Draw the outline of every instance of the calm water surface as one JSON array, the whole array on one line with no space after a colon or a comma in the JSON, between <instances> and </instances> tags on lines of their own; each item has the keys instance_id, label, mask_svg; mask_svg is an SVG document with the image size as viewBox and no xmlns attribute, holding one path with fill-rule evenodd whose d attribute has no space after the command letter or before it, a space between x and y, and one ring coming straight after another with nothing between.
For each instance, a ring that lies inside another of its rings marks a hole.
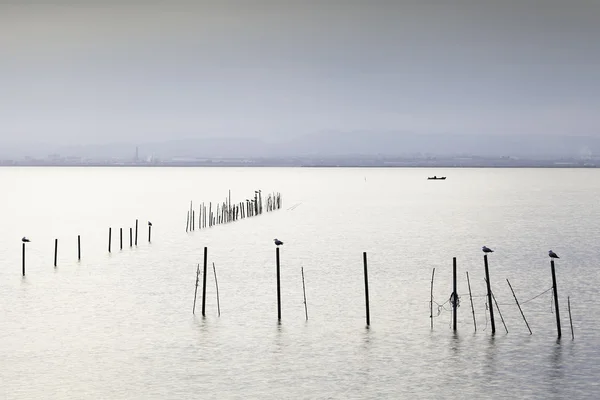
<instances>
[{"instance_id":1,"label":"calm water surface","mask_svg":"<svg viewBox=\"0 0 600 400\"><path fill-rule=\"evenodd\" d=\"M3 195L0 199L3 227L0 233L0 399L17 399L350 398L455 398L594 399L600 397L600 320L596 315L599 304L600 171L561 169L410 169L0 168ZM186 215L191 199L197 211L199 203L223 201L231 189L232 201L244 201L257 189L282 192L284 203L282 210L203 231L185 232ZM217 315L214 275L209 269L205 319L200 315L201 290L195 317L192 313L196 265L202 262L203 246L209 247L209 264L215 263L220 293L221 317ZM492 335L486 307L482 244L497 250L489 257L492 286L509 333L496 313L496 335ZM563 337L558 341L551 292L533 298L552 287L547 250L558 252L557 274ZM452 290L452 257L458 258L458 332L453 334L448 298ZM274 237L286 242L281 251L282 322L277 322ZM371 328L365 326L362 251L368 252L371 313ZM505 279L512 283L532 330L530 336ZM28 235L26 278L21 277L21 236ZM436 268L434 284L434 330L430 325L429 299L432 269ZM129 228L140 220L138 247L129 248ZM305 319L300 268L304 268L309 319ZM465 273L470 277L477 328L475 333ZM575 340L571 339L566 297L571 299ZM59 238L58 268L53 267L54 239ZM82 237L82 261L77 262L77 234ZM448 175L447 181L426 181L427 175ZM153 222L152 243L147 242L147 220ZM124 248L119 250L119 228L125 229ZM108 250L108 227L113 229L112 254Z\"/></svg>"}]
</instances>

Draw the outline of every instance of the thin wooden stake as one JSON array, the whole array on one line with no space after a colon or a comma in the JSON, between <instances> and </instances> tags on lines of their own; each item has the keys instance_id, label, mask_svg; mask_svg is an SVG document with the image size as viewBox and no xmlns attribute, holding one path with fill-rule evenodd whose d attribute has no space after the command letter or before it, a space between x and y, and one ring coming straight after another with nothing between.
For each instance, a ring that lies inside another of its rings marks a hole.
<instances>
[{"instance_id":1,"label":"thin wooden stake","mask_svg":"<svg viewBox=\"0 0 600 400\"><path fill-rule=\"evenodd\" d=\"M57 253L58 243L58 239L55 239L55 243L54 260L54 267L58 266L57 265Z\"/></svg>"},{"instance_id":2,"label":"thin wooden stake","mask_svg":"<svg viewBox=\"0 0 600 400\"><path fill-rule=\"evenodd\" d=\"M81 259L81 243L80 236L79 234L77 238L78 248L78 261L82 260Z\"/></svg>"},{"instance_id":3,"label":"thin wooden stake","mask_svg":"<svg viewBox=\"0 0 600 400\"><path fill-rule=\"evenodd\" d=\"M469 292L471 308L472 308L472 312L474 324L474 329L476 333L477 330L476 325L476 321L474 308L473 303L472 294L470 285L470 281L468 272L466 272L467 279Z\"/></svg>"},{"instance_id":4,"label":"thin wooden stake","mask_svg":"<svg viewBox=\"0 0 600 400\"><path fill-rule=\"evenodd\" d=\"M525 317L521 307L519 303L515 293L508 279L506 279L508 284L515 299L516 303L523 318L530 333L531 336L532 332L528 323Z\"/></svg>"},{"instance_id":5,"label":"thin wooden stake","mask_svg":"<svg viewBox=\"0 0 600 400\"><path fill-rule=\"evenodd\" d=\"M108 251L110 254L111 250L112 234L112 230L109 226L109 230L108 247Z\"/></svg>"},{"instance_id":6,"label":"thin wooden stake","mask_svg":"<svg viewBox=\"0 0 600 400\"><path fill-rule=\"evenodd\" d=\"M213 261L213 269L215 280L216 290L216 294L218 310L218 316L220 316L220 308L219 293L217 277L216 272L215 264Z\"/></svg>"},{"instance_id":7,"label":"thin wooden stake","mask_svg":"<svg viewBox=\"0 0 600 400\"><path fill-rule=\"evenodd\" d=\"M136 219L135 230L135 246L137 246L138 240L138 219Z\"/></svg>"},{"instance_id":8,"label":"thin wooden stake","mask_svg":"<svg viewBox=\"0 0 600 400\"><path fill-rule=\"evenodd\" d=\"M574 332L573 328L571 312L570 303L570 297L568 297L568 308L570 323L571 330L572 336L572 340L574 340Z\"/></svg>"},{"instance_id":9,"label":"thin wooden stake","mask_svg":"<svg viewBox=\"0 0 600 400\"><path fill-rule=\"evenodd\" d=\"M368 327L369 325L370 327L370 312L369 299L368 278L368 274L367 253L363 252L364 275L364 276L365 288L366 321Z\"/></svg>"},{"instance_id":10,"label":"thin wooden stake","mask_svg":"<svg viewBox=\"0 0 600 400\"><path fill-rule=\"evenodd\" d=\"M303 267L301 267L302 278L303 288L304 302L305 310L306 320L308 320L307 305L306 295L305 286L305 282L303 270Z\"/></svg>"},{"instance_id":11,"label":"thin wooden stake","mask_svg":"<svg viewBox=\"0 0 600 400\"><path fill-rule=\"evenodd\" d=\"M281 300L280 279L280 256L279 247L276 247L276 268L277 290L277 297L278 317L279 322L281 319Z\"/></svg>"},{"instance_id":12,"label":"thin wooden stake","mask_svg":"<svg viewBox=\"0 0 600 400\"><path fill-rule=\"evenodd\" d=\"M205 317L206 294L206 286L207 266L207 247L204 247L204 254L203 275L203 283L202 304L202 316Z\"/></svg>"},{"instance_id":13,"label":"thin wooden stake","mask_svg":"<svg viewBox=\"0 0 600 400\"><path fill-rule=\"evenodd\" d=\"M435 268L433 268L432 275L431 283L430 300L430 313L431 329L433 329L433 290L434 280Z\"/></svg>"},{"instance_id":14,"label":"thin wooden stake","mask_svg":"<svg viewBox=\"0 0 600 400\"><path fill-rule=\"evenodd\" d=\"M452 296L453 318L453 331L457 331L457 307L458 301L457 286L456 269L457 265L456 261L456 257L453 257L453 289Z\"/></svg>"},{"instance_id":15,"label":"thin wooden stake","mask_svg":"<svg viewBox=\"0 0 600 400\"><path fill-rule=\"evenodd\" d=\"M194 297L193 310L193 314L195 314L195 308L197 295L197 291L199 279L200 269L200 264L198 263L196 276L195 289Z\"/></svg>"},{"instance_id":16,"label":"thin wooden stake","mask_svg":"<svg viewBox=\"0 0 600 400\"><path fill-rule=\"evenodd\" d=\"M26 268L25 266L26 264L25 260L26 250L25 242L23 242L22 247L22 275L24 278L25 274Z\"/></svg>"}]
</instances>

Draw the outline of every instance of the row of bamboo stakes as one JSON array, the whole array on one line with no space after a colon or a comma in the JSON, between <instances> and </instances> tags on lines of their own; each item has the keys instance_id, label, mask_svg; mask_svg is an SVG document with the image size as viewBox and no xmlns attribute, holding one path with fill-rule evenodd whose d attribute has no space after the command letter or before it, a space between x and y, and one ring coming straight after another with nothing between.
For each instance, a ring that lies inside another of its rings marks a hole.
<instances>
[{"instance_id":1,"label":"row of bamboo stakes","mask_svg":"<svg viewBox=\"0 0 600 400\"><path fill-rule=\"evenodd\" d=\"M186 232L188 232L196 230L196 221L198 221L198 229L204 229L217 225L229 223L262 214L264 212L269 212L277 210L282 207L281 193L275 192L268 194L264 203L261 189L254 191L254 197L234 204L231 201L231 190L229 190L228 197L222 202L215 205L211 202L206 206L204 202L199 205L198 216L196 220L196 211L193 206L193 202L190 200L190 207L187 212L186 225Z\"/></svg>"},{"instance_id":2,"label":"row of bamboo stakes","mask_svg":"<svg viewBox=\"0 0 600 400\"><path fill-rule=\"evenodd\" d=\"M507 333L507 329L498 304L492 292L489 271L487 253L484 257L485 280L487 289L487 301L491 324L492 335L496 334L493 300ZM452 292L449 300L452 305L452 330L457 332L457 313L459 298L457 290L457 266L456 257L453 257L453 283ZM365 303L366 323L367 329L371 324L371 318L369 300L369 286L367 252L363 252L363 268L365 292ZM552 258L551 262L552 286L556 319L558 339L562 336L559 309L558 294L554 262ZM278 321L282 320L281 303L280 264L280 248L276 246L276 289L277 313ZM206 290L207 264L207 247L204 247L203 279L202 288L202 316L206 317ZM507 278L508 284L521 314L530 333L532 332L511 284ZM435 267L432 272L430 307L431 330L433 328L433 288L435 272ZM306 290L303 267L301 268L302 282L306 320L308 320L308 314L306 296ZM467 271L467 280L475 330L477 329L469 276ZM195 314L197 292L200 272L200 264L197 265L193 312ZM571 314L570 299L568 297L568 307L572 338L574 340L574 333ZM213 262L213 270L215 277L215 283L217 287L217 297L218 315L220 316L218 285L216 279L216 270Z\"/></svg>"},{"instance_id":3,"label":"row of bamboo stakes","mask_svg":"<svg viewBox=\"0 0 600 400\"><path fill-rule=\"evenodd\" d=\"M486 287L487 307L489 311L491 330L492 335L496 333L494 310L494 303L506 332L508 334L508 330L497 301L492 290L489 272L488 259L487 253L484 257L484 267ZM556 319L557 335L560 339L562 334L558 293L555 269L555 262L552 258L550 262L552 282L552 287L541 294L543 294L551 289L553 293L554 307ZM456 261L456 256L453 259L453 289L449 299L452 309L452 327L453 331L457 331L457 313L459 297L457 290ZM512 286L507 278L506 280L517 306L530 334L532 334L532 331ZM477 332L477 326L469 276L468 271L466 274L471 308L473 317L474 328ZM431 280L430 311L431 329L433 329L433 288L434 284L435 268L433 268ZM570 301L570 296L567 298L569 318L572 338L574 340L574 332L572 320Z\"/></svg>"}]
</instances>

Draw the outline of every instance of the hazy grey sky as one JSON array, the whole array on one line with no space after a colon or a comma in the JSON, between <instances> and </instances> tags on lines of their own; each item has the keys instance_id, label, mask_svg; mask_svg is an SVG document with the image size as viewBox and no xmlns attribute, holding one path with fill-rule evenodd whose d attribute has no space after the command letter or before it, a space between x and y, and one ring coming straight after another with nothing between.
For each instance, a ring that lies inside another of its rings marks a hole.
<instances>
[{"instance_id":1,"label":"hazy grey sky","mask_svg":"<svg viewBox=\"0 0 600 400\"><path fill-rule=\"evenodd\" d=\"M249 136L295 135L323 130L390 129L415 132L600 134L600 1L594 0L366 1L263 1L241 0L182 4L128 5L89 3L54 5L0 5L0 142L53 141L57 143L95 143L122 140L138 141L214 135Z\"/></svg>"}]
</instances>

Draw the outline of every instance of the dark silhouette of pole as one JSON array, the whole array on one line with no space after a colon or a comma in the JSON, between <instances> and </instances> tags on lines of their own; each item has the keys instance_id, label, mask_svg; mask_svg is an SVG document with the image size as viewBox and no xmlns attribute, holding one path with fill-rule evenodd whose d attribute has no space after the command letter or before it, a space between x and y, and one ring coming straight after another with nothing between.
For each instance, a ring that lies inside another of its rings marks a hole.
<instances>
[{"instance_id":1,"label":"dark silhouette of pole","mask_svg":"<svg viewBox=\"0 0 600 400\"><path fill-rule=\"evenodd\" d=\"M434 282L435 268L433 268L432 273L431 285L430 292L430 317L431 329L433 329L433 292Z\"/></svg>"},{"instance_id":2,"label":"dark silhouette of pole","mask_svg":"<svg viewBox=\"0 0 600 400\"><path fill-rule=\"evenodd\" d=\"M278 316L278 320L281 320L281 301L280 280L280 256L279 247L276 247L276 267L277 289L277 298Z\"/></svg>"},{"instance_id":3,"label":"dark silhouette of pole","mask_svg":"<svg viewBox=\"0 0 600 400\"><path fill-rule=\"evenodd\" d=\"M82 260L81 259L81 251L80 236L79 234L77 239L78 245L78 261Z\"/></svg>"},{"instance_id":4,"label":"dark silhouette of pole","mask_svg":"<svg viewBox=\"0 0 600 400\"><path fill-rule=\"evenodd\" d=\"M130 235L129 235L130 237L130 247L134 246L133 245L133 230L130 226L130 233L129 231Z\"/></svg>"},{"instance_id":5,"label":"dark silhouette of pole","mask_svg":"<svg viewBox=\"0 0 600 400\"><path fill-rule=\"evenodd\" d=\"M202 300L202 315L204 318L205 314L206 294L206 289L207 269L207 247L204 247L204 256L203 275L203 279Z\"/></svg>"},{"instance_id":6,"label":"dark silhouette of pole","mask_svg":"<svg viewBox=\"0 0 600 400\"><path fill-rule=\"evenodd\" d=\"M453 257L453 290L452 295L453 317L453 331L457 331L457 305L458 301L457 286L457 279L456 272L457 266L456 257Z\"/></svg>"},{"instance_id":7,"label":"dark silhouette of pole","mask_svg":"<svg viewBox=\"0 0 600 400\"><path fill-rule=\"evenodd\" d=\"M120 228L120 250L122 250L123 246L123 230L124 229Z\"/></svg>"},{"instance_id":8,"label":"dark silhouette of pole","mask_svg":"<svg viewBox=\"0 0 600 400\"><path fill-rule=\"evenodd\" d=\"M150 223L148 226L148 241L150 244L151 240L151 230L152 226Z\"/></svg>"},{"instance_id":9,"label":"dark silhouette of pole","mask_svg":"<svg viewBox=\"0 0 600 400\"><path fill-rule=\"evenodd\" d=\"M54 256L54 267L58 266L57 265L57 253L58 243L58 239L55 239L55 243Z\"/></svg>"},{"instance_id":10,"label":"dark silhouette of pole","mask_svg":"<svg viewBox=\"0 0 600 400\"><path fill-rule=\"evenodd\" d=\"M108 247L108 251L110 254L111 250L111 242L112 232L111 228L109 228L109 232Z\"/></svg>"},{"instance_id":11,"label":"dark silhouette of pole","mask_svg":"<svg viewBox=\"0 0 600 400\"><path fill-rule=\"evenodd\" d=\"M471 308L472 309L472 313L474 324L474 329L476 333L476 321L473 303L472 294L470 285L470 281L468 272L466 272L467 279L469 292Z\"/></svg>"},{"instance_id":12,"label":"dark silhouette of pole","mask_svg":"<svg viewBox=\"0 0 600 400\"><path fill-rule=\"evenodd\" d=\"M560 320L559 303L558 299L557 286L555 272L555 266L554 261L555 260L551 259L551 270L553 286L553 292L555 307L556 316L557 330L557 334L559 339L561 336L561 325Z\"/></svg>"},{"instance_id":13,"label":"dark silhouette of pole","mask_svg":"<svg viewBox=\"0 0 600 400\"><path fill-rule=\"evenodd\" d=\"M370 326L370 314L369 299L368 278L368 272L367 253L363 251L364 276L365 288L365 289L366 321L367 326Z\"/></svg>"},{"instance_id":14,"label":"dark silhouette of pole","mask_svg":"<svg viewBox=\"0 0 600 400\"><path fill-rule=\"evenodd\" d=\"M135 244L137 247L138 237L138 219L136 219L135 230Z\"/></svg>"},{"instance_id":15,"label":"dark silhouette of pole","mask_svg":"<svg viewBox=\"0 0 600 400\"><path fill-rule=\"evenodd\" d=\"M515 293L508 279L506 279L510 289L512 293L517 305L522 316L530 333L531 336L532 332L528 323L525 317L521 307L519 303Z\"/></svg>"},{"instance_id":16,"label":"dark silhouette of pole","mask_svg":"<svg viewBox=\"0 0 600 400\"><path fill-rule=\"evenodd\" d=\"M491 324L492 334L495 334L495 326L494 315L492 299L491 286L489 276L489 272L487 255L488 254L484 255L484 261L485 271L487 290L488 306L490 314L490 320Z\"/></svg>"},{"instance_id":17,"label":"dark silhouette of pole","mask_svg":"<svg viewBox=\"0 0 600 400\"><path fill-rule=\"evenodd\" d=\"M26 266L25 268L26 263L25 259L26 249L26 245L24 241L22 244L22 275L24 278L25 274Z\"/></svg>"}]
</instances>

